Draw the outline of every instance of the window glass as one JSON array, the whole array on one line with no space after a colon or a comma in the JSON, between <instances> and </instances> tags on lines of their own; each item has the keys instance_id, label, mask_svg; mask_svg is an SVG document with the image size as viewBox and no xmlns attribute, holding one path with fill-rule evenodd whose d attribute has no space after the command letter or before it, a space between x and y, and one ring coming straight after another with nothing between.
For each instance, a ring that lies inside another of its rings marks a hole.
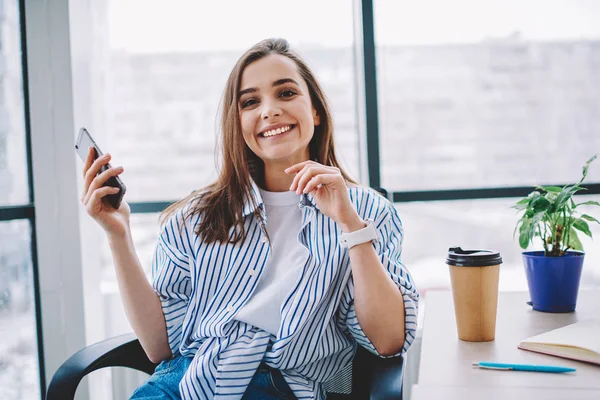
<instances>
[{"instance_id":1,"label":"window glass","mask_svg":"<svg viewBox=\"0 0 600 400\"><path fill-rule=\"evenodd\" d=\"M22 204L28 203L29 196L25 142L24 105L23 92L21 46L20 22L18 0L5 0L0 3L0 206Z\"/></svg>"},{"instance_id":2,"label":"window glass","mask_svg":"<svg viewBox=\"0 0 600 400\"><path fill-rule=\"evenodd\" d=\"M600 46L600 3L586 0L530 1L507 0L481 1L460 0L449 2L441 0L409 1L375 0L375 18L380 134L381 174L382 186L395 191L482 187L519 186L549 183L568 183L578 176L581 166L592 155L600 152ZM590 172L589 182L600 182L600 168Z\"/></svg>"},{"instance_id":3,"label":"window glass","mask_svg":"<svg viewBox=\"0 0 600 400\"><path fill-rule=\"evenodd\" d=\"M100 144L104 151L113 153L116 163L125 167L123 178L128 188L127 201L176 200L216 179L215 161L218 124L217 111L226 80L236 60L252 45L265 38L284 37L303 55L323 86L334 115L336 143L343 163L354 177L358 178L358 138L355 108L355 77L353 53L353 30L352 3L340 0L325 2L315 0L299 3L285 3L269 0L257 4L242 1L205 4L191 0L164 1L129 0L110 2L105 24L109 34L108 43L97 41L95 51L105 55L105 68L99 68L96 76L100 90L105 96L104 107L96 107L96 121L107 121ZM131 28L131 15L136 15L135 29ZM335 30L330 24L335 14Z\"/></svg>"},{"instance_id":4,"label":"window glass","mask_svg":"<svg viewBox=\"0 0 600 400\"><path fill-rule=\"evenodd\" d=\"M448 267L445 263L447 251L451 247L494 249L499 251L503 260L500 272L500 290L515 291L528 291L521 254L523 250L519 247L518 236L513 239L513 233L518 217L517 211L511 208L519 199L487 199L485 200L470 200L397 203L396 207L403 222L405 237L403 245L403 260L413 276L420 291L424 293L431 289L450 288L450 281ZM600 288L600 247L597 243L600 239L600 225L589 222L595 242L584 234L578 234L586 253L581 281L581 288ZM584 206L581 211L600 219L600 206ZM600 196L586 195L574 198L577 203L593 200L600 201ZM542 250L541 244L536 243L530 250Z\"/></svg>"},{"instance_id":5,"label":"window glass","mask_svg":"<svg viewBox=\"0 0 600 400\"><path fill-rule=\"evenodd\" d=\"M36 326L31 254L31 227L28 221L17 220L8 222L0 222L0 399L40 399L39 376L39 365Z\"/></svg>"}]
</instances>

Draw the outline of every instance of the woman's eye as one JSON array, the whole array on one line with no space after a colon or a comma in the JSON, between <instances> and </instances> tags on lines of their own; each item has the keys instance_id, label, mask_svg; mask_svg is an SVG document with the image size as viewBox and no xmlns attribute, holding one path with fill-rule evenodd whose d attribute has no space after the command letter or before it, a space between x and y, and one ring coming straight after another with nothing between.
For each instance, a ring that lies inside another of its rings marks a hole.
<instances>
[{"instance_id":1,"label":"woman's eye","mask_svg":"<svg viewBox=\"0 0 600 400\"><path fill-rule=\"evenodd\" d=\"M290 90L285 90L281 92L280 96L283 97L291 97L295 95L296 93L294 91Z\"/></svg>"},{"instance_id":2,"label":"woman's eye","mask_svg":"<svg viewBox=\"0 0 600 400\"><path fill-rule=\"evenodd\" d=\"M255 104L256 102L256 100L254 99L248 99L242 102L242 108L245 108Z\"/></svg>"}]
</instances>

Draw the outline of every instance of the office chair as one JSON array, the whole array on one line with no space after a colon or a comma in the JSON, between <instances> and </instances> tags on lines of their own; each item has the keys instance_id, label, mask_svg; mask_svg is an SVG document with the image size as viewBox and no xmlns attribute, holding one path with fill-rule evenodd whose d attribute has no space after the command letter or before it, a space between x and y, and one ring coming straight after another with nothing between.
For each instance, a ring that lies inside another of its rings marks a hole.
<instances>
[{"instance_id":1,"label":"office chair","mask_svg":"<svg viewBox=\"0 0 600 400\"><path fill-rule=\"evenodd\" d=\"M125 367L152 374L156 365L148 359L139 342L133 333L129 333L108 339L86 347L72 356L61 365L52 378L46 396L46 400L70 400L74 398L78 385L85 376L98 369L109 367ZM326 384L328 391L327 400L367 400L402 399L402 388L404 357L399 357L383 359L376 356L359 346L351 367ZM351 375L351 387L348 387L348 375Z\"/></svg>"}]
</instances>

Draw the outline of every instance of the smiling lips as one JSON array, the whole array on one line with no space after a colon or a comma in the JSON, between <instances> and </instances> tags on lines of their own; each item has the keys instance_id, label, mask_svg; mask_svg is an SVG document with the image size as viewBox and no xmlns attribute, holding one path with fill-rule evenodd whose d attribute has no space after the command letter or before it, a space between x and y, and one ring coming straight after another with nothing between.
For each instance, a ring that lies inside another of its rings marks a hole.
<instances>
[{"instance_id":1,"label":"smiling lips","mask_svg":"<svg viewBox=\"0 0 600 400\"><path fill-rule=\"evenodd\" d=\"M287 132L291 130L295 125L287 125L274 129L270 130L260 133L259 136L264 137L266 138L275 136L280 135Z\"/></svg>"}]
</instances>

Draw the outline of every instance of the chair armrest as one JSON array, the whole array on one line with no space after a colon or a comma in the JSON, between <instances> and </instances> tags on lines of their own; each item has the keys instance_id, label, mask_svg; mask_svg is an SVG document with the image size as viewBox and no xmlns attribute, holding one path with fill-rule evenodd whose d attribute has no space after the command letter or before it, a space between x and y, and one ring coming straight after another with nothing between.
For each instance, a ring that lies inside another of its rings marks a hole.
<instances>
[{"instance_id":1,"label":"chair armrest","mask_svg":"<svg viewBox=\"0 0 600 400\"><path fill-rule=\"evenodd\" d=\"M373 373L371 377L369 399L372 400L398 400L402 399L404 363L404 355L402 356L385 359L380 358L372 363Z\"/></svg>"},{"instance_id":2,"label":"chair armrest","mask_svg":"<svg viewBox=\"0 0 600 400\"><path fill-rule=\"evenodd\" d=\"M402 394L404 373L405 355L391 358L381 358L371 353L359 345L353 362L354 366L353 390L352 391L353 398L367 399L372 400L402 400Z\"/></svg>"},{"instance_id":3,"label":"chair armrest","mask_svg":"<svg viewBox=\"0 0 600 400\"><path fill-rule=\"evenodd\" d=\"M72 356L61 365L52 378L47 393L46 400L58 400L73 399L79 383L88 374L103 367L126 367L152 374L156 366L147 357L137 338L133 333L129 333L108 339L89 346L81 350Z\"/></svg>"}]
</instances>

